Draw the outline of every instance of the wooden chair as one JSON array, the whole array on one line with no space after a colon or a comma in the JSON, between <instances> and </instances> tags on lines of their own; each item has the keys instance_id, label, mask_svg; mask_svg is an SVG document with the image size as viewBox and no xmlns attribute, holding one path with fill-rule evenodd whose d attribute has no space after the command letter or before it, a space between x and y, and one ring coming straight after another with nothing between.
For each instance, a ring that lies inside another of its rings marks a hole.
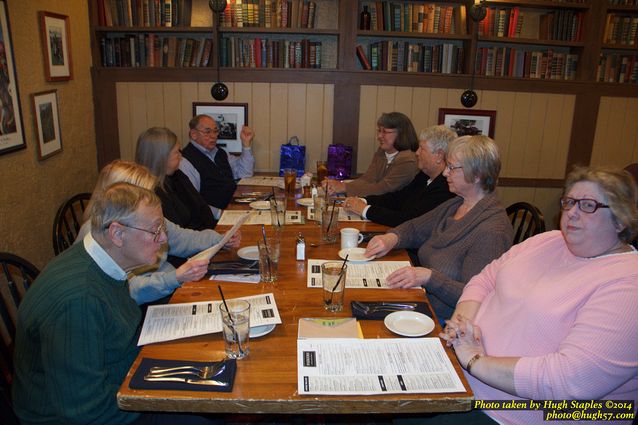
<instances>
[{"instance_id":1,"label":"wooden chair","mask_svg":"<svg viewBox=\"0 0 638 425\"><path fill-rule=\"evenodd\" d=\"M0 252L0 290L0 338L2 342L0 346L0 423L7 424L19 424L13 413L11 403L10 390L13 377L13 352L17 318L17 312L20 302L28 289L39 273L38 269L32 264L21 257L8 253Z\"/></svg>"},{"instance_id":2,"label":"wooden chair","mask_svg":"<svg viewBox=\"0 0 638 425\"><path fill-rule=\"evenodd\" d=\"M544 218L540 210L533 205L525 202L517 202L506 208L506 211L511 220L515 233L513 244L519 243L532 236L536 235L545 231L545 223Z\"/></svg>"},{"instance_id":3,"label":"wooden chair","mask_svg":"<svg viewBox=\"0 0 638 425\"><path fill-rule=\"evenodd\" d=\"M53 226L53 247L56 256L72 245L78 233L82 223L82 215L87 206L91 196L91 193L81 193L72 197L63 204L58 210L56 214Z\"/></svg>"}]
</instances>

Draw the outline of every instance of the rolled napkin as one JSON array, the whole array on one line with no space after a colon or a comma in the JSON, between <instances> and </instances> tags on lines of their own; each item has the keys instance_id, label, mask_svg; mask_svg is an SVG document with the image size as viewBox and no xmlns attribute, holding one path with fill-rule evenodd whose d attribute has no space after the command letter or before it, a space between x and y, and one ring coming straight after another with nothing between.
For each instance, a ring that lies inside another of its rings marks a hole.
<instances>
[{"instance_id":1,"label":"rolled napkin","mask_svg":"<svg viewBox=\"0 0 638 425\"><path fill-rule=\"evenodd\" d=\"M365 302L357 301L352 301L351 304L352 316L360 320L383 320L387 315L396 311L414 311L422 313L432 318L434 317L428 306L428 304L424 302L420 302L384 301ZM383 306L383 309L379 309L368 313L363 309L358 306L358 304L373 308L376 306ZM413 309L400 307L401 304L412 304L417 306ZM382 305L386 302L388 305ZM393 306L393 304L397 304L397 306Z\"/></svg>"},{"instance_id":2,"label":"rolled napkin","mask_svg":"<svg viewBox=\"0 0 638 425\"><path fill-rule=\"evenodd\" d=\"M230 359L226 360L226 367L222 373L209 379L217 381L229 383L227 386L191 384L184 382L158 381L145 381L144 378L150 371L151 367L165 367L165 368L189 365L197 367L203 367L216 362L199 362L187 360L168 360L147 358L143 358L140 365L131 379L129 386L132 389L171 390L204 391L232 392L236 368L236 359ZM178 376L190 379L199 380L196 375L191 376L183 375Z\"/></svg>"}]
</instances>

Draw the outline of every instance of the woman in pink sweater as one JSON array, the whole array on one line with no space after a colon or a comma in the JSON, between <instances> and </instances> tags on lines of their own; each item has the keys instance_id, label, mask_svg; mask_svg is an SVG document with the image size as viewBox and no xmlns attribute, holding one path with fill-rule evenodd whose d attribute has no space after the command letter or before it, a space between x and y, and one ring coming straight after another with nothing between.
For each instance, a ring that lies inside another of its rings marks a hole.
<instances>
[{"instance_id":1,"label":"woman in pink sweater","mask_svg":"<svg viewBox=\"0 0 638 425\"><path fill-rule=\"evenodd\" d=\"M468 283L441 337L453 346L477 400L511 400L516 399L549 400L638 400L638 253L629 243L636 235L638 227L637 187L627 172L599 169L578 168L567 177L564 195L561 199L561 230L541 234L515 246L484 269ZM488 415L502 424L530 424L543 422L543 410L485 410Z\"/></svg>"}]
</instances>

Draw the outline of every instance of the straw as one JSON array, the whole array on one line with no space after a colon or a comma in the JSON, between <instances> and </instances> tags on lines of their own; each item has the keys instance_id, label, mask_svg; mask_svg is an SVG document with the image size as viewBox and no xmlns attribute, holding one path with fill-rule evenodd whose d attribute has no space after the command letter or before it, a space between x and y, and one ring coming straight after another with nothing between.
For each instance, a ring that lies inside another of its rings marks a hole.
<instances>
[{"instance_id":1,"label":"straw","mask_svg":"<svg viewBox=\"0 0 638 425\"><path fill-rule=\"evenodd\" d=\"M267 240L265 227L262 223L262 233L264 244L264 245L266 252L266 258L268 270L271 275L272 275L272 270L270 260L270 253L269 255Z\"/></svg>"},{"instance_id":2,"label":"straw","mask_svg":"<svg viewBox=\"0 0 638 425\"><path fill-rule=\"evenodd\" d=\"M337 200L335 199L333 202L333 206L328 224L326 231L326 233L329 233L333 220L334 214L336 208L336 204Z\"/></svg>"},{"instance_id":3,"label":"straw","mask_svg":"<svg viewBox=\"0 0 638 425\"><path fill-rule=\"evenodd\" d=\"M281 224L279 218L278 207L275 193L275 189L273 185L272 190L272 197L275 207L275 215L277 219L277 224L280 228L281 226Z\"/></svg>"},{"instance_id":4,"label":"straw","mask_svg":"<svg viewBox=\"0 0 638 425\"><path fill-rule=\"evenodd\" d=\"M238 334L234 326L234 321L232 317L231 311L229 309L227 304L222 290L220 285L218 285L218 289L227 312L228 312L229 318L231 322L233 332L238 344L238 348L242 356L244 354L243 350L241 346L241 342Z\"/></svg>"},{"instance_id":5,"label":"straw","mask_svg":"<svg viewBox=\"0 0 638 425\"><path fill-rule=\"evenodd\" d=\"M344 259L342 266L340 270L338 279L331 291L331 295L329 305L332 304L334 292L337 288L343 276L343 271L346 265L349 256L349 252Z\"/></svg>"}]
</instances>

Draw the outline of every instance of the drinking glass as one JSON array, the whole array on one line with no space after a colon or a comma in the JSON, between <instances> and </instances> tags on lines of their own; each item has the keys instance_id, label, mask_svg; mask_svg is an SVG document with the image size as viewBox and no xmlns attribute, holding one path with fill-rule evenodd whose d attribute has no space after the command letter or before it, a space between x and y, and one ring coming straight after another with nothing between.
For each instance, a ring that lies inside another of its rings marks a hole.
<instances>
[{"instance_id":1,"label":"drinking glass","mask_svg":"<svg viewBox=\"0 0 638 425\"><path fill-rule=\"evenodd\" d=\"M225 344L225 351L228 358L241 359L245 357L249 354L250 309L250 304L244 300L226 300L226 306L223 302L219 306L223 324L223 336Z\"/></svg>"},{"instance_id":2,"label":"drinking glass","mask_svg":"<svg viewBox=\"0 0 638 425\"><path fill-rule=\"evenodd\" d=\"M316 165L317 169L317 184L320 186L323 181L327 176L328 175L328 171L327 162L325 161L317 161Z\"/></svg>"},{"instance_id":3,"label":"drinking glass","mask_svg":"<svg viewBox=\"0 0 638 425\"><path fill-rule=\"evenodd\" d=\"M259 258L259 264L260 282L267 283L271 283L277 281L278 270L278 266L280 255L280 242L279 238L274 237L268 239L267 243L260 241L258 242Z\"/></svg>"},{"instance_id":4,"label":"drinking glass","mask_svg":"<svg viewBox=\"0 0 638 425\"><path fill-rule=\"evenodd\" d=\"M321 268L322 276L323 295L324 309L330 312L339 312L343 310L347 267L343 265L343 262L327 262L322 264Z\"/></svg>"},{"instance_id":5,"label":"drinking glass","mask_svg":"<svg viewBox=\"0 0 638 425\"><path fill-rule=\"evenodd\" d=\"M286 168L284 171L284 177L285 193L290 196L294 196L296 188L296 181L297 173L296 169Z\"/></svg>"}]
</instances>

